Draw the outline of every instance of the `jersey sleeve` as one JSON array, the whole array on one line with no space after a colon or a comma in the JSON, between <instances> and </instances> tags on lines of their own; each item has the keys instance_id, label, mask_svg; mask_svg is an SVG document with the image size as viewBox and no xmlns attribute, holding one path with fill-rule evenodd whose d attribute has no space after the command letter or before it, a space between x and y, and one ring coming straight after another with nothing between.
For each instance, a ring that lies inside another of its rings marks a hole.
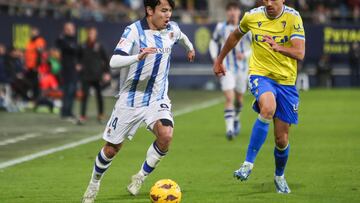
<instances>
[{"instance_id":1,"label":"jersey sleeve","mask_svg":"<svg viewBox=\"0 0 360 203\"><path fill-rule=\"evenodd\" d=\"M249 31L248 22L249 14L247 11L241 20L238 28L240 32L244 34L248 32Z\"/></svg>"},{"instance_id":2,"label":"jersey sleeve","mask_svg":"<svg viewBox=\"0 0 360 203\"><path fill-rule=\"evenodd\" d=\"M290 28L291 29L290 34L290 40L295 39L300 39L305 40L305 33L302 20L299 14L298 15L294 16L293 26L292 24Z\"/></svg>"},{"instance_id":3,"label":"jersey sleeve","mask_svg":"<svg viewBox=\"0 0 360 203\"><path fill-rule=\"evenodd\" d=\"M180 40L182 32L179 26L176 22L172 21L170 23L171 28L174 33L174 39L176 43Z\"/></svg>"},{"instance_id":4,"label":"jersey sleeve","mask_svg":"<svg viewBox=\"0 0 360 203\"><path fill-rule=\"evenodd\" d=\"M114 51L114 55L130 55L130 53L134 45L135 41L136 30L130 26L129 26L127 27L126 27L116 47Z\"/></svg>"}]
</instances>

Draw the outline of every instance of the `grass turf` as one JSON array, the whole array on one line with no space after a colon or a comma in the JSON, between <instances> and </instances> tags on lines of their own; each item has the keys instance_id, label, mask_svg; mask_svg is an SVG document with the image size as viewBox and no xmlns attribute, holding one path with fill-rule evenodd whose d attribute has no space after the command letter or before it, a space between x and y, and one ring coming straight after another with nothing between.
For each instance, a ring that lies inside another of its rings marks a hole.
<instances>
[{"instance_id":1,"label":"grass turf","mask_svg":"<svg viewBox=\"0 0 360 203\"><path fill-rule=\"evenodd\" d=\"M274 164L273 155L273 134L271 129L267 140L258 156L254 170L248 182L240 182L232 178L233 171L238 168L244 158L253 122L257 115L250 109L251 96L246 97L246 104L241 115L242 125L242 131L240 136L232 142L226 141L224 133L223 108L222 104L176 117L175 135L171 149L168 155L146 181L139 196L135 197L129 196L125 189L131 175L137 172L144 158L147 148L154 138L150 133L143 129L139 130L133 141L125 143L123 148L104 177L97 202L149 202L148 192L152 184L159 179L170 178L178 182L183 192L183 203L208 203L216 202L220 203L235 202L360 202L360 132L359 128L360 120L360 90L313 90L301 93L300 116L300 125L292 127L290 134L291 150L286 174L292 193L288 195L282 195L276 194L273 182ZM0 175L0 202L79 202L89 180L95 156L101 147L102 140L60 152L22 164L1 170ZM187 99L190 104L192 99Z\"/></svg>"}]
</instances>

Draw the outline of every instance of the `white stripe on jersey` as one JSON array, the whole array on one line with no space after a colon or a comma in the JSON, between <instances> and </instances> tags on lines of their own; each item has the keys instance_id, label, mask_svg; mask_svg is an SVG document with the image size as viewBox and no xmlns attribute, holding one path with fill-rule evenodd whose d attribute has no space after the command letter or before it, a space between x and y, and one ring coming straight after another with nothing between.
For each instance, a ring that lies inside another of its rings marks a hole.
<instances>
[{"instance_id":1,"label":"white stripe on jersey","mask_svg":"<svg viewBox=\"0 0 360 203\"><path fill-rule=\"evenodd\" d=\"M142 48L149 47L157 47L157 54L147 55L146 59L133 64L130 66L128 75L126 80L123 84L119 94L119 99L123 106L136 107L149 106L149 104L155 101L163 99L168 99L167 93L168 89L168 77L170 65L170 57L173 45L178 41L181 34L181 30L175 22L170 22L167 29L159 31L149 29L146 19L143 19L132 24L127 27L124 32L121 39L115 49L113 54L121 54L134 55L139 53Z\"/></svg>"},{"instance_id":2,"label":"white stripe on jersey","mask_svg":"<svg viewBox=\"0 0 360 203\"><path fill-rule=\"evenodd\" d=\"M239 71L247 73L248 69L248 60L250 56L251 50L251 43L252 39L251 32L247 32L242 38L236 47L232 50L229 53L224 60L224 64L227 70L232 71L237 74ZM219 44L220 44L221 48L224 46L226 40L232 31L233 32L236 28L237 30L237 26L232 25L227 23L228 22L222 22L218 23L214 31L213 36L213 40ZM247 56L245 59L241 60L237 59L236 55L238 54L236 53L242 53L246 55Z\"/></svg>"}]
</instances>

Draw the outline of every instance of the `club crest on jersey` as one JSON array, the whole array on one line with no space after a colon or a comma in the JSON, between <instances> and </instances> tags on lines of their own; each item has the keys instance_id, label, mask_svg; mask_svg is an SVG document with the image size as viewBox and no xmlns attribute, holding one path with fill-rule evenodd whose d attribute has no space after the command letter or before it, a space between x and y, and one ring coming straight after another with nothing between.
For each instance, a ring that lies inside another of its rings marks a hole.
<instances>
[{"instance_id":1,"label":"club crest on jersey","mask_svg":"<svg viewBox=\"0 0 360 203\"><path fill-rule=\"evenodd\" d=\"M174 32L170 32L169 35L169 37L172 41L174 37Z\"/></svg>"},{"instance_id":2,"label":"club crest on jersey","mask_svg":"<svg viewBox=\"0 0 360 203\"><path fill-rule=\"evenodd\" d=\"M259 29L261 27L262 23L263 22L258 21L260 22L257 22Z\"/></svg>"},{"instance_id":3,"label":"club crest on jersey","mask_svg":"<svg viewBox=\"0 0 360 203\"><path fill-rule=\"evenodd\" d=\"M281 22L284 29L286 26L286 21L283 21Z\"/></svg>"}]
</instances>

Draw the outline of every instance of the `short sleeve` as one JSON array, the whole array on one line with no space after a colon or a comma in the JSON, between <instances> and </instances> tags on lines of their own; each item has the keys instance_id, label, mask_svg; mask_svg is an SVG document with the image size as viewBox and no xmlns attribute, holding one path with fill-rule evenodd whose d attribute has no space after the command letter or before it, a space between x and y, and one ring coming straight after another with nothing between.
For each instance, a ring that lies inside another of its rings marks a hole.
<instances>
[{"instance_id":1,"label":"short sleeve","mask_svg":"<svg viewBox=\"0 0 360 203\"><path fill-rule=\"evenodd\" d=\"M176 22L172 21L171 20L169 24L168 31L169 29L171 33L171 30L174 34L174 39L176 43L179 39L180 41L181 36L181 32L182 33L180 28L178 24Z\"/></svg>"},{"instance_id":2,"label":"short sleeve","mask_svg":"<svg viewBox=\"0 0 360 203\"><path fill-rule=\"evenodd\" d=\"M291 25L290 30L291 28L290 35L290 40L295 39L300 39L305 40L305 33L302 20L299 14L294 17L293 25Z\"/></svg>"},{"instance_id":3,"label":"short sleeve","mask_svg":"<svg viewBox=\"0 0 360 203\"><path fill-rule=\"evenodd\" d=\"M129 26L127 27L126 27L116 47L114 51L114 55L129 55L134 45L134 41L136 33L136 31L132 28Z\"/></svg>"},{"instance_id":4,"label":"short sleeve","mask_svg":"<svg viewBox=\"0 0 360 203\"><path fill-rule=\"evenodd\" d=\"M239 31L244 34L248 32L249 31L248 24L248 14L249 14L247 11L241 20L238 29L239 27Z\"/></svg>"}]
</instances>

